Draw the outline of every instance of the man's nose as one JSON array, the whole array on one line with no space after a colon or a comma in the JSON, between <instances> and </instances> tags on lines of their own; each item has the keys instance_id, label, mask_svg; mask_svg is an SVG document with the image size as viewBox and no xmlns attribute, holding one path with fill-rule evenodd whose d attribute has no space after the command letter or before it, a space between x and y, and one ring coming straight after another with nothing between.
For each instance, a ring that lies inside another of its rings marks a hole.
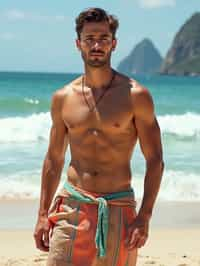
<instances>
[{"instance_id":1,"label":"man's nose","mask_svg":"<svg viewBox=\"0 0 200 266\"><path fill-rule=\"evenodd\" d=\"M95 49L99 48L100 44L100 42L96 40L95 40L93 44L93 48Z\"/></svg>"}]
</instances>

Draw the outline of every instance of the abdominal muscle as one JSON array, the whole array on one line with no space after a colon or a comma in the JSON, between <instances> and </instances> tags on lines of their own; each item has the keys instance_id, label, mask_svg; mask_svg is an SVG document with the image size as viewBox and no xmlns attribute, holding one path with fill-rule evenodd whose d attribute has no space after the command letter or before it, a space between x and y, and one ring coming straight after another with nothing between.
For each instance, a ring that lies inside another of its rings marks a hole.
<instances>
[{"instance_id":1,"label":"abdominal muscle","mask_svg":"<svg viewBox=\"0 0 200 266\"><path fill-rule=\"evenodd\" d=\"M130 169L127 169L123 171L118 169L117 168L113 169L112 173L106 173L105 171L101 171L101 169L91 169L85 170L80 168L78 169L74 167L73 163L71 163L67 171L68 179L69 182L78 187L88 191L99 193L109 193L123 191L130 189L130 184L131 178ZM83 174L78 174L78 173L82 173Z\"/></svg>"},{"instance_id":2,"label":"abdominal muscle","mask_svg":"<svg viewBox=\"0 0 200 266\"><path fill-rule=\"evenodd\" d=\"M98 193L109 193L129 190L131 185L131 174L130 161L133 150L137 140L136 130L132 122L127 122L125 126L122 127L122 122L120 128L112 127L112 122L109 120L102 122L97 126L91 125L90 121L82 125L76 127L70 128L68 132L71 155L71 160L67 172L68 181L74 185L85 190Z\"/></svg>"},{"instance_id":3,"label":"abdominal muscle","mask_svg":"<svg viewBox=\"0 0 200 266\"><path fill-rule=\"evenodd\" d=\"M95 147L98 153L94 152L94 145L89 145L88 148L84 147L81 147L73 149L73 145L71 145L71 152L72 158L67 171L68 181L74 185L85 190L98 193L109 193L122 191L129 190L131 186L131 175L130 160L127 155L127 151L125 156L124 152L114 151L110 151L109 148L104 150L104 152L101 151L101 148ZM88 151L84 153L80 151Z\"/></svg>"}]
</instances>

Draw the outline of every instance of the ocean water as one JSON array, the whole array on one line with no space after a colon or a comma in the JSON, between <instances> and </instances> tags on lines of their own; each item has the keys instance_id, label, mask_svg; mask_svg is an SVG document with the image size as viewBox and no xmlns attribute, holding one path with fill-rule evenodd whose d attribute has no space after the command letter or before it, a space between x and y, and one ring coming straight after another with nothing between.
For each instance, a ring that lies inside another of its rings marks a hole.
<instances>
[{"instance_id":1,"label":"ocean water","mask_svg":"<svg viewBox=\"0 0 200 266\"><path fill-rule=\"evenodd\" d=\"M0 72L0 182L0 198L38 198L40 190L41 171L44 157L47 149L51 120L49 110L52 93L57 89L66 84L78 76L79 74L26 73L12 73ZM196 77L140 76L133 77L150 90L154 101L156 114L161 129L165 167L162 183L158 198L164 201L200 201L200 78ZM145 162L139 146L137 143L131 162L133 179L133 185L137 197L141 197L143 192L143 185L145 170ZM66 178L66 169L70 160L70 155L68 150L66 156L65 168L62 175L62 181Z\"/></svg>"}]
</instances>

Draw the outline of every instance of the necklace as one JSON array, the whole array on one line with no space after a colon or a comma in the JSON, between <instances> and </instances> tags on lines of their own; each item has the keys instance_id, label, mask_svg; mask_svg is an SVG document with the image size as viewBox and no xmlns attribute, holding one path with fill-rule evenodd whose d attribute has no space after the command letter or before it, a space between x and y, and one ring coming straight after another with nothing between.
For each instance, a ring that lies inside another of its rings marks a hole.
<instances>
[{"instance_id":1,"label":"necklace","mask_svg":"<svg viewBox=\"0 0 200 266\"><path fill-rule=\"evenodd\" d=\"M84 97L85 102L87 105L91 113L92 112L93 112L96 107L97 107L101 100L104 96L106 93L110 88L114 80L115 76L115 74L116 74L114 70L112 72L112 77L109 83L105 88L103 92L95 102L95 100L94 98L95 103L91 108L91 106L88 101L84 92L84 75L82 78L82 93Z\"/></svg>"}]
</instances>

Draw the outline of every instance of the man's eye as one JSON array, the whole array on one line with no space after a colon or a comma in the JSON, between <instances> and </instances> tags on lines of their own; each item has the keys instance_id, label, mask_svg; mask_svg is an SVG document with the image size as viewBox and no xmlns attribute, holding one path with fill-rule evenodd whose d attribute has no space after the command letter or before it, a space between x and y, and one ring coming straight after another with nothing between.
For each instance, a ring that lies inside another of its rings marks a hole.
<instances>
[{"instance_id":1,"label":"man's eye","mask_svg":"<svg viewBox=\"0 0 200 266\"><path fill-rule=\"evenodd\" d=\"M85 38L84 41L88 44L92 44L96 42L103 44L108 44L110 41L110 39L106 37L103 37L99 39L95 39L91 37L87 37L89 38Z\"/></svg>"},{"instance_id":2,"label":"man's eye","mask_svg":"<svg viewBox=\"0 0 200 266\"><path fill-rule=\"evenodd\" d=\"M112 40L109 38L103 38L103 40L102 38L103 42L106 42L108 43Z\"/></svg>"}]
</instances>

